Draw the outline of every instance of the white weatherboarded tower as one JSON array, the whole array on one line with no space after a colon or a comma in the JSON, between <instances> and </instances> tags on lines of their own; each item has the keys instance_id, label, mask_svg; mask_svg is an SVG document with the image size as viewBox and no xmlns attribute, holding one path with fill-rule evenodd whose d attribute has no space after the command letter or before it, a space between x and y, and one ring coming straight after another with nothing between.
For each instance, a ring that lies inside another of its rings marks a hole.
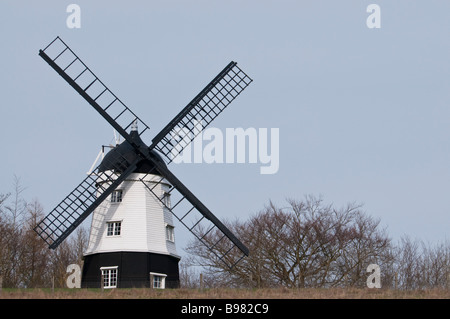
<instances>
[{"instance_id":1,"label":"white weatherboarded tower","mask_svg":"<svg viewBox=\"0 0 450 319\"><path fill-rule=\"evenodd\" d=\"M158 183L162 176L147 173L153 168L150 162L142 164L115 189L108 199L93 211L88 247L84 255L84 262L82 280L82 287L97 287L101 286L105 288L126 287L144 287L165 288L179 286L179 277L178 264L180 257L176 252L173 218L172 214L155 195L159 196L170 208L170 197L169 192L171 185L167 182ZM120 158L126 158L133 149L129 142L125 141L107 153L100 166L99 172L108 170L112 167L116 167ZM136 126L129 134L138 144L142 143L138 134ZM147 189L146 185L153 190L154 194Z\"/></svg>"}]
</instances>

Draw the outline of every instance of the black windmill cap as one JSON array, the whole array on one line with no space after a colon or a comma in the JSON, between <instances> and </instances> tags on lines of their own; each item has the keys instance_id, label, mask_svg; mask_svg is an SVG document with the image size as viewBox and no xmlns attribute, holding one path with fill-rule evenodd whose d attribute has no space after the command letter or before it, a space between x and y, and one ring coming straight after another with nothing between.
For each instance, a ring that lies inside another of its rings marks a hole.
<instances>
[{"instance_id":1,"label":"black windmill cap","mask_svg":"<svg viewBox=\"0 0 450 319\"><path fill-rule=\"evenodd\" d=\"M112 170L119 172L123 171L135 160L138 155L136 149L126 139L123 142L115 147L106 154L99 166L98 171L101 172ZM145 159L138 162L137 167L134 173L149 173L157 175L161 175L150 160ZM142 140L138 132L136 127L132 127L130 134L132 141L139 147L147 147L145 143ZM149 155L155 160L165 165L164 161L156 151L150 150Z\"/></svg>"}]
</instances>

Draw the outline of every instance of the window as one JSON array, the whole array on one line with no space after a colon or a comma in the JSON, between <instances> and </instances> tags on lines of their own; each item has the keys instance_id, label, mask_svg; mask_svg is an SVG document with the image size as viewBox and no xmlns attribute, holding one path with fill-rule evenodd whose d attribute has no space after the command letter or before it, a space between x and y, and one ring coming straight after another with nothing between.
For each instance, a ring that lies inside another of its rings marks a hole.
<instances>
[{"instance_id":1,"label":"window","mask_svg":"<svg viewBox=\"0 0 450 319\"><path fill-rule=\"evenodd\" d=\"M166 240L168 240L172 242L176 241L174 239L174 226L173 226L166 224Z\"/></svg>"},{"instance_id":2,"label":"window","mask_svg":"<svg viewBox=\"0 0 450 319\"><path fill-rule=\"evenodd\" d=\"M103 288L116 288L117 286L117 282L118 266L113 266L115 267L102 267L100 268L102 276L102 280Z\"/></svg>"},{"instance_id":3,"label":"window","mask_svg":"<svg viewBox=\"0 0 450 319\"><path fill-rule=\"evenodd\" d=\"M114 190L111 195L111 202L113 203L117 203L122 202L123 191L121 190Z\"/></svg>"},{"instance_id":4,"label":"window","mask_svg":"<svg viewBox=\"0 0 450 319\"><path fill-rule=\"evenodd\" d=\"M165 289L165 280L167 275L158 273L152 273L151 271L150 275L151 283L151 287L154 288L161 289Z\"/></svg>"},{"instance_id":5,"label":"window","mask_svg":"<svg viewBox=\"0 0 450 319\"><path fill-rule=\"evenodd\" d=\"M162 200L164 204L167 208L171 208L171 206L170 193L166 192L164 192Z\"/></svg>"},{"instance_id":6,"label":"window","mask_svg":"<svg viewBox=\"0 0 450 319\"><path fill-rule=\"evenodd\" d=\"M121 222L119 221L115 221L117 222L107 222L107 236L119 236L121 233Z\"/></svg>"}]
</instances>

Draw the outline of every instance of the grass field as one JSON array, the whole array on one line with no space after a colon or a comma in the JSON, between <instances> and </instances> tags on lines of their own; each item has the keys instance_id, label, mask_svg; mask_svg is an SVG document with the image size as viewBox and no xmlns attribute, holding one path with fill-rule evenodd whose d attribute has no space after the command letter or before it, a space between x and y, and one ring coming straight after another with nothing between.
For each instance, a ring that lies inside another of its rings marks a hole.
<instances>
[{"instance_id":1,"label":"grass field","mask_svg":"<svg viewBox=\"0 0 450 319\"><path fill-rule=\"evenodd\" d=\"M337 288L329 289L285 289L281 288L265 289L191 289L168 289L164 290L150 289L106 289L102 291L99 289L56 289L53 291L50 289L9 289L3 288L0 294L0 299L450 299L450 290L435 289L429 290L420 290L406 291L383 289L367 289L349 288L341 289Z\"/></svg>"}]
</instances>

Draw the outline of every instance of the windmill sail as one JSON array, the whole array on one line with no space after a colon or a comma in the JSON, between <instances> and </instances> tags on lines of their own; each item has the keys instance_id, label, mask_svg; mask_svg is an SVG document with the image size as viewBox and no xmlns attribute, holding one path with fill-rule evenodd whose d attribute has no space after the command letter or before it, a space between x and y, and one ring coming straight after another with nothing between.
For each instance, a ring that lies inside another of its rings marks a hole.
<instances>
[{"instance_id":1,"label":"windmill sail","mask_svg":"<svg viewBox=\"0 0 450 319\"><path fill-rule=\"evenodd\" d=\"M144 182L146 177L140 178L146 187L185 227L221 261L231 268L236 264L244 257L249 255L249 250L194 194L172 173L161 163L154 162L156 168L163 176L159 180L149 185ZM154 191L158 184L164 182L164 180L168 181L173 187L169 192L161 197L157 195ZM166 199L170 195L170 202Z\"/></svg>"},{"instance_id":2,"label":"windmill sail","mask_svg":"<svg viewBox=\"0 0 450 319\"><path fill-rule=\"evenodd\" d=\"M133 112L107 87L103 83L58 36L44 49L39 51L39 55L60 75L90 104L127 140L132 144L132 141L127 131L136 121L139 126L141 138L144 133L149 133L149 127Z\"/></svg>"},{"instance_id":3,"label":"windmill sail","mask_svg":"<svg viewBox=\"0 0 450 319\"><path fill-rule=\"evenodd\" d=\"M196 126L200 121L203 129L208 125L252 82L252 80L238 67L236 62L230 62L177 116L172 119L167 126L158 133L152 141L151 148L154 148L164 155L168 163L172 161L174 156L181 152L199 133ZM176 145L176 153L172 152ZM178 138L174 139L175 135ZM188 134L189 138L186 138Z\"/></svg>"},{"instance_id":4,"label":"windmill sail","mask_svg":"<svg viewBox=\"0 0 450 319\"><path fill-rule=\"evenodd\" d=\"M80 225L114 190L127 177L135 170L139 159L129 164L124 160L123 164L129 166L124 170L116 170L104 171L98 174L90 174L68 195L42 220L36 225L34 229L39 236L49 245L49 248L54 249ZM94 171L98 172L98 168Z\"/></svg>"}]
</instances>

